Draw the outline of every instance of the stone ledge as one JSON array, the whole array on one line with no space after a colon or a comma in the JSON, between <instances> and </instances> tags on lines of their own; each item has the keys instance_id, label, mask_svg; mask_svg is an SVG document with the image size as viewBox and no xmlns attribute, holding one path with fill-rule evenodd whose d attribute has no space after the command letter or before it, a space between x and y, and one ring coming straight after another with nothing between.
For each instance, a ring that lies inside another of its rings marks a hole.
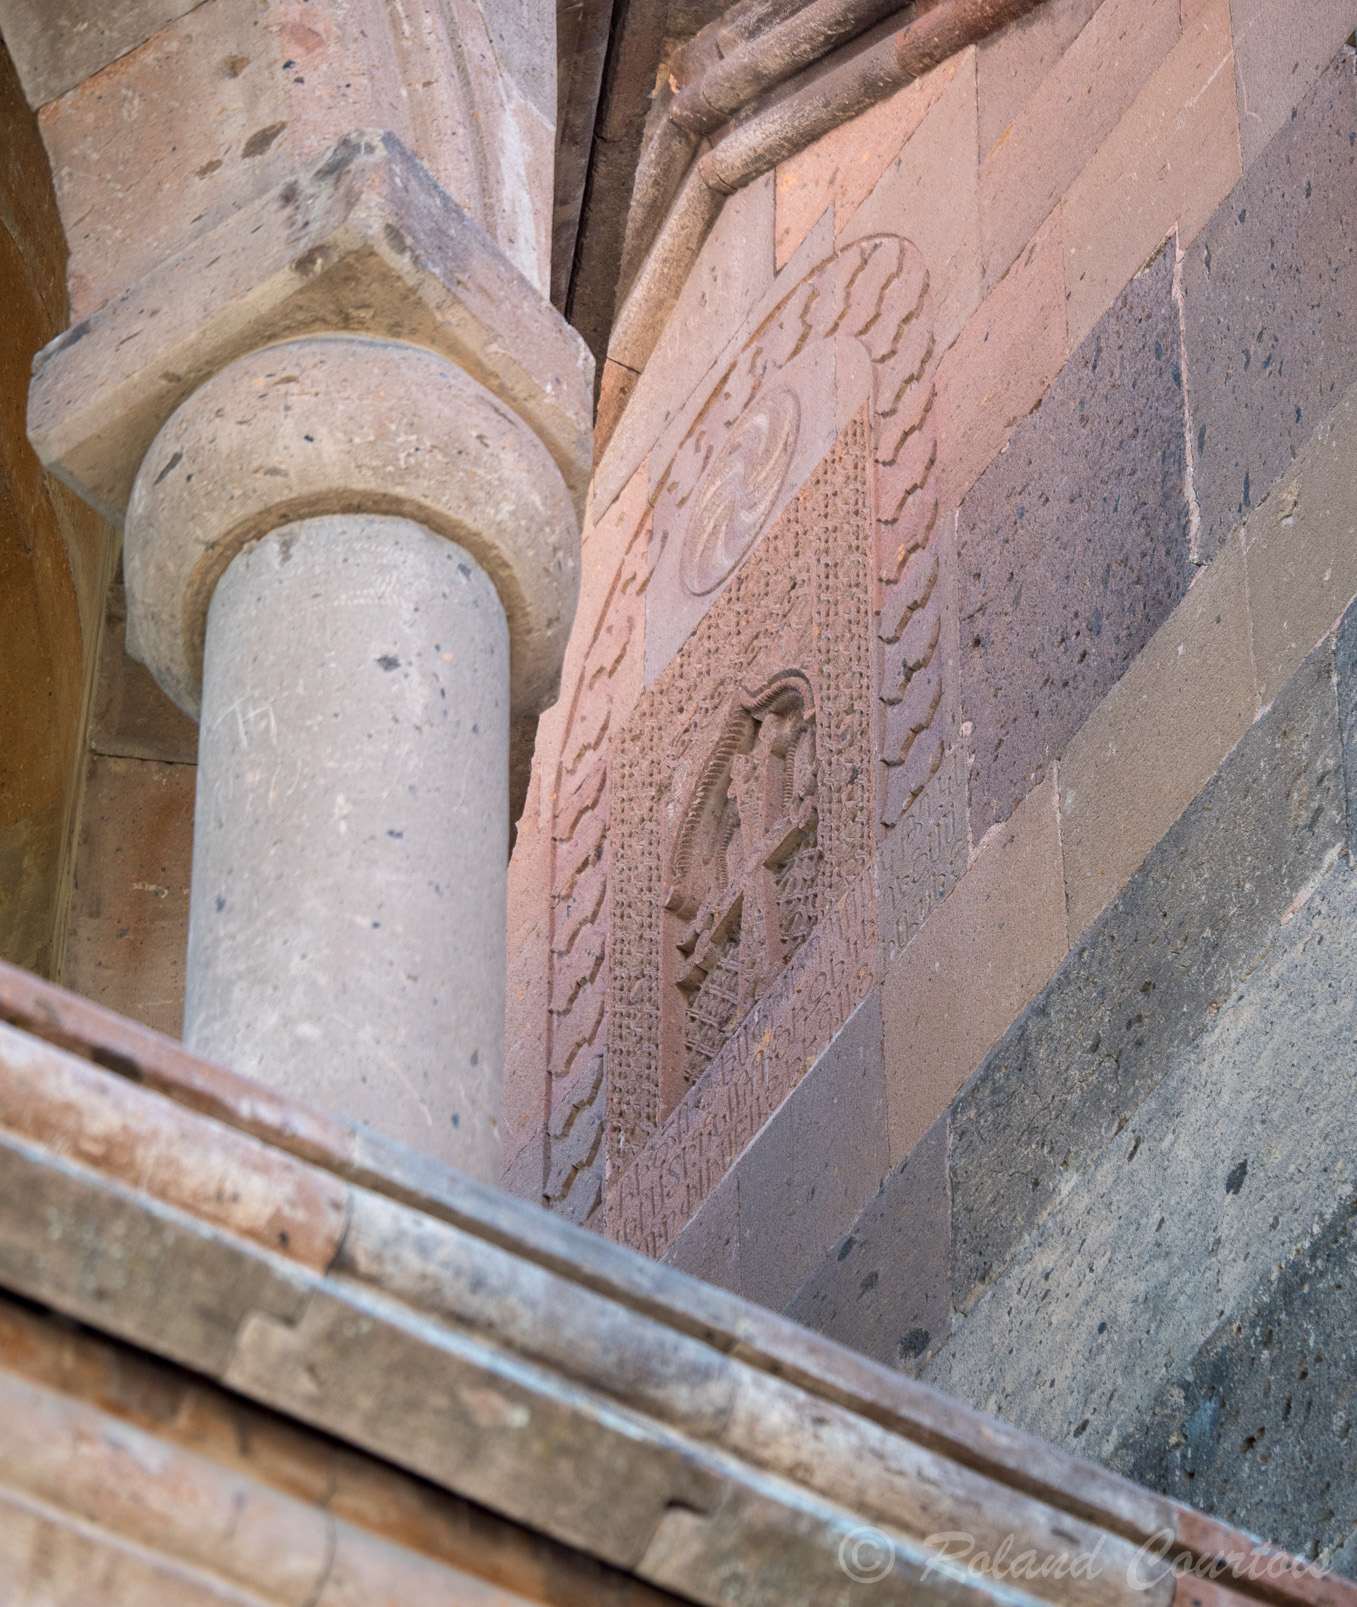
<instances>
[{"instance_id":1,"label":"stone ledge","mask_svg":"<svg viewBox=\"0 0 1357 1607\"><path fill-rule=\"evenodd\" d=\"M450 358L521 416L547 446L582 514L592 459L592 360L583 342L394 136L359 130L345 137L301 181L293 180L242 210L47 346L37 357L30 394L29 437L45 465L113 521L121 523L137 470L155 434L179 405L215 372L249 351L311 332L347 332L419 344Z\"/></svg>"}]
</instances>

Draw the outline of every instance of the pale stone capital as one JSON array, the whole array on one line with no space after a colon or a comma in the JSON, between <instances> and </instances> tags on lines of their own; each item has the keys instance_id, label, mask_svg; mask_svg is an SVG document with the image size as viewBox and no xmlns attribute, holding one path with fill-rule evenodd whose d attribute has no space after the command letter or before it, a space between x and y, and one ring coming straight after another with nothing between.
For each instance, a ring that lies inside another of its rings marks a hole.
<instances>
[{"instance_id":1,"label":"pale stone capital","mask_svg":"<svg viewBox=\"0 0 1357 1607\"><path fill-rule=\"evenodd\" d=\"M199 715L206 614L217 581L240 550L283 524L324 514L364 512L402 515L463 546L493 580L509 624L513 714L535 713L554 700L579 586L579 523L562 475L546 446L519 416L449 359L419 346L347 335L315 335L254 351L218 371L177 408L155 437L136 478L127 514L124 559L129 611L138 651L162 687L187 714Z\"/></svg>"}]
</instances>

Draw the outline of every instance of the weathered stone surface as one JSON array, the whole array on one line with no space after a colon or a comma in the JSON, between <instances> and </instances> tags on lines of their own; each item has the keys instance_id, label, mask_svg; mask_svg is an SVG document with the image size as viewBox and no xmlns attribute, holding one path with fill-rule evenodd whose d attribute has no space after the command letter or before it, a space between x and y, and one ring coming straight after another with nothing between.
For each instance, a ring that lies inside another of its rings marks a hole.
<instances>
[{"instance_id":1,"label":"weathered stone surface","mask_svg":"<svg viewBox=\"0 0 1357 1607\"><path fill-rule=\"evenodd\" d=\"M885 1181L875 1198L862 1210L843 1239L800 1288L787 1310L788 1316L885 1364L912 1373L947 1339L952 1313L947 1117L943 1115Z\"/></svg>"},{"instance_id":2,"label":"weathered stone surface","mask_svg":"<svg viewBox=\"0 0 1357 1607\"><path fill-rule=\"evenodd\" d=\"M1044 986L1067 952L1065 902L1055 787L1050 780L1039 785L984 846L966 872L884 977L882 993L891 1162L902 1160L950 1105L963 1084L1033 996Z\"/></svg>"},{"instance_id":3,"label":"weathered stone surface","mask_svg":"<svg viewBox=\"0 0 1357 1607\"><path fill-rule=\"evenodd\" d=\"M1298 102L1302 100L1352 32L1355 19L1350 0L1231 0L1235 67L1240 113L1240 139L1246 172L1272 138L1286 124Z\"/></svg>"},{"instance_id":4,"label":"weathered stone surface","mask_svg":"<svg viewBox=\"0 0 1357 1607\"><path fill-rule=\"evenodd\" d=\"M1343 783L1331 648L1313 653L1266 717L1254 724L1217 774L1147 858L1139 873L1100 917L1048 987L990 1055L953 1110L954 1288L958 1309L969 1310L1063 1195L1067 1182L1119 1134L1180 1055L1205 1031L1272 942L1292 901L1328 867L1345 838Z\"/></svg>"},{"instance_id":5,"label":"weathered stone surface","mask_svg":"<svg viewBox=\"0 0 1357 1607\"><path fill-rule=\"evenodd\" d=\"M664 1258L665 1263L683 1272L736 1294L741 1294L741 1248L739 1202L739 1165L726 1176L683 1229Z\"/></svg>"},{"instance_id":6,"label":"weathered stone surface","mask_svg":"<svg viewBox=\"0 0 1357 1607\"><path fill-rule=\"evenodd\" d=\"M1192 1371L1192 1359L1230 1317L1231 1341L1261 1288L1280 1298L1289 1262L1295 1283L1316 1228L1350 1203L1354 1182L1351 1070L1357 1046L1357 1004L1349 982L1357 943L1357 878L1341 859L1298 913L1265 933L1266 956L1227 989L1213 1018L1196 1003L1197 1041L1176 1055L1165 1045L1171 1069L1114 1139L1086 1171L1065 1184L1062 1198L928 1370L929 1379L1071 1449L1107 1458L1141 1435L1156 1397ZM1305 1379L1294 1379L1300 1407L1275 1446L1270 1434L1257 1449L1284 1462L1313 1448L1325 1428L1303 1413ZM1335 1515L1351 1527L1356 1490L1340 1453L1331 1463ZM1314 1317L1293 1306L1292 1316L1317 1351L1329 1353L1318 1327L1338 1316L1314 1289ZM1308 1542L1335 1535L1324 1506L1310 1512ZM1271 1488L1269 1466L1241 1479L1262 1499ZM1253 1448L1234 1439L1233 1453L1246 1459ZM1246 1346L1235 1363L1247 1375ZM1275 1397L1276 1425L1287 1408ZM1243 1421L1241 1439L1258 1425Z\"/></svg>"},{"instance_id":7,"label":"weathered stone surface","mask_svg":"<svg viewBox=\"0 0 1357 1607\"><path fill-rule=\"evenodd\" d=\"M1350 385L1357 356L1357 319L1351 308L1357 289L1357 149L1357 96L1353 52L1344 48L1189 247L1183 265L1184 326L1194 461L1194 487L1201 514L1201 557L1208 559L1291 469L1295 458Z\"/></svg>"},{"instance_id":8,"label":"weathered stone surface","mask_svg":"<svg viewBox=\"0 0 1357 1607\"><path fill-rule=\"evenodd\" d=\"M1231 62L1230 10L1228 0L1207 0L1184 27L1181 39L1068 190L1064 199L1067 307L1070 347L1077 347L1143 263L1172 232L1183 247L1191 242L1241 175L1237 109Z\"/></svg>"},{"instance_id":9,"label":"weathered stone surface","mask_svg":"<svg viewBox=\"0 0 1357 1607\"><path fill-rule=\"evenodd\" d=\"M82 0L7 0L0 13L6 47L14 59L30 105L36 108L66 92L119 57L141 45L159 29L191 9L198 0L113 0L92 8Z\"/></svg>"},{"instance_id":10,"label":"weathered stone surface","mask_svg":"<svg viewBox=\"0 0 1357 1607\"><path fill-rule=\"evenodd\" d=\"M1345 786L1348 842L1357 841L1357 606L1350 606L1337 628L1334 648L1338 710L1341 735Z\"/></svg>"},{"instance_id":11,"label":"weathered stone surface","mask_svg":"<svg viewBox=\"0 0 1357 1607\"><path fill-rule=\"evenodd\" d=\"M1352 1438L1353 1343L1357 1328L1357 1206L1350 1195L1318 1233L1263 1278L1245 1308L1230 1313L1186 1366L1176 1365L1141 1425L1106 1457L1110 1466L1149 1486L1351 1575L1356 1557L1352 1543L1357 1521L1357 1447ZM1313 1005L1315 977L1296 1003ZM1333 1043L1333 1022L1320 1026L1320 1038ZM1329 1130L1325 1141L1336 1144L1339 1134ZM1255 1180L1245 1175L1239 1192Z\"/></svg>"},{"instance_id":12,"label":"weathered stone surface","mask_svg":"<svg viewBox=\"0 0 1357 1607\"><path fill-rule=\"evenodd\" d=\"M1128 286L1099 326L1069 360L1035 413L1025 420L961 505L958 532L963 715L974 727L970 780L972 836L977 842L1027 794L1184 594L1191 576L1187 506L1183 489L1184 432L1178 322L1172 296L1173 258L1165 251Z\"/></svg>"},{"instance_id":13,"label":"weathered stone surface","mask_svg":"<svg viewBox=\"0 0 1357 1607\"><path fill-rule=\"evenodd\" d=\"M444 354L518 413L546 444L582 512L591 460L592 360L579 337L395 137L359 131L340 140L314 167L267 193L161 264L45 349L30 391L28 428L39 455L108 516L121 520L137 469L154 436L175 409L218 369L259 347L311 331L343 331L407 341Z\"/></svg>"},{"instance_id":14,"label":"weathered stone surface","mask_svg":"<svg viewBox=\"0 0 1357 1607\"><path fill-rule=\"evenodd\" d=\"M1250 725L1257 711L1242 541L1236 538L1197 578L1190 591L1071 741L1060 767L1061 831L1070 937L1073 943L1129 879L1145 856L1211 776Z\"/></svg>"},{"instance_id":15,"label":"weathered stone surface","mask_svg":"<svg viewBox=\"0 0 1357 1607\"><path fill-rule=\"evenodd\" d=\"M1109 0L1098 7L1038 82L1026 81L1024 97L1000 130L997 146L990 118L982 103L981 223L987 287L998 282L1105 139L1146 81L1150 79L1180 36L1179 6L1171 0ZM1043 27L1046 6L1025 22L1029 28ZM988 88L987 74L981 78L981 94Z\"/></svg>"},{"instance_id":16,"label":"weathered stone surface","mask_svg":"<svg viewBox=\"0 0 1357 1607\"><path fill-rule=\"evenodd\" d=\"M196 778L195 766L90 755L88 759L63 979L67 986L145 1024L178 1038L182 1027Z\"/></svg>"},{"instance_id":17,"label":"weathered stone surface","mask_svg":"<svg viewBox=\"0 0 1357 1607\"><path fill-rule=\"evenodd\" d=\"M780 1312L850 1224L889 1170L880 995L876 989L851 1017L738 1163L741 1294Z\"/></svg>"}]
</instances>

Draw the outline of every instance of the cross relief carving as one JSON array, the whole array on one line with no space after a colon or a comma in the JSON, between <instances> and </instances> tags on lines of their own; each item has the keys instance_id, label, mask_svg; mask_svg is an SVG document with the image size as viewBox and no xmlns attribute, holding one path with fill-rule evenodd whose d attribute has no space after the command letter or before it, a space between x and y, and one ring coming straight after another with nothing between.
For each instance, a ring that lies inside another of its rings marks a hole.
<instances>
[{"instance_id":1,"label":"cross relief carving","mask_svg":"<svg viewBox=\"0 0 1357 1607\"><path fill-rule=\"evenodd\" d=\"M677 995L663 1081L675 1091L697 1080L730 1031L774 981L815 924L818 807L814 707L806 678L791 672L777 677L757 693L733 698L720 733L682 811L665 882L670 982Z\"/></svg>"}]
</instances>

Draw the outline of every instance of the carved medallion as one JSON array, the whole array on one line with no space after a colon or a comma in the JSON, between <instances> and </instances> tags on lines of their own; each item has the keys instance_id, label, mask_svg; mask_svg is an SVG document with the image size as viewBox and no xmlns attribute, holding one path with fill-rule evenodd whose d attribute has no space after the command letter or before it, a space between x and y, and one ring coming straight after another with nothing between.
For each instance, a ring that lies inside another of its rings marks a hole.
<instances>
[{"instance_id":1,"label":"carved medallion","mask_svg":"<svg viewBox=\"0 0 1357 1607\"><path fill-rule=\"evenodd\" d=\"M697 597L711 592L728 577L760 533L782 490L797 442L801 409L794 391L779 388L751 405L721 446L698 489L681 556L680 573L685 587Z\"/></svg>"}]
</instances>

